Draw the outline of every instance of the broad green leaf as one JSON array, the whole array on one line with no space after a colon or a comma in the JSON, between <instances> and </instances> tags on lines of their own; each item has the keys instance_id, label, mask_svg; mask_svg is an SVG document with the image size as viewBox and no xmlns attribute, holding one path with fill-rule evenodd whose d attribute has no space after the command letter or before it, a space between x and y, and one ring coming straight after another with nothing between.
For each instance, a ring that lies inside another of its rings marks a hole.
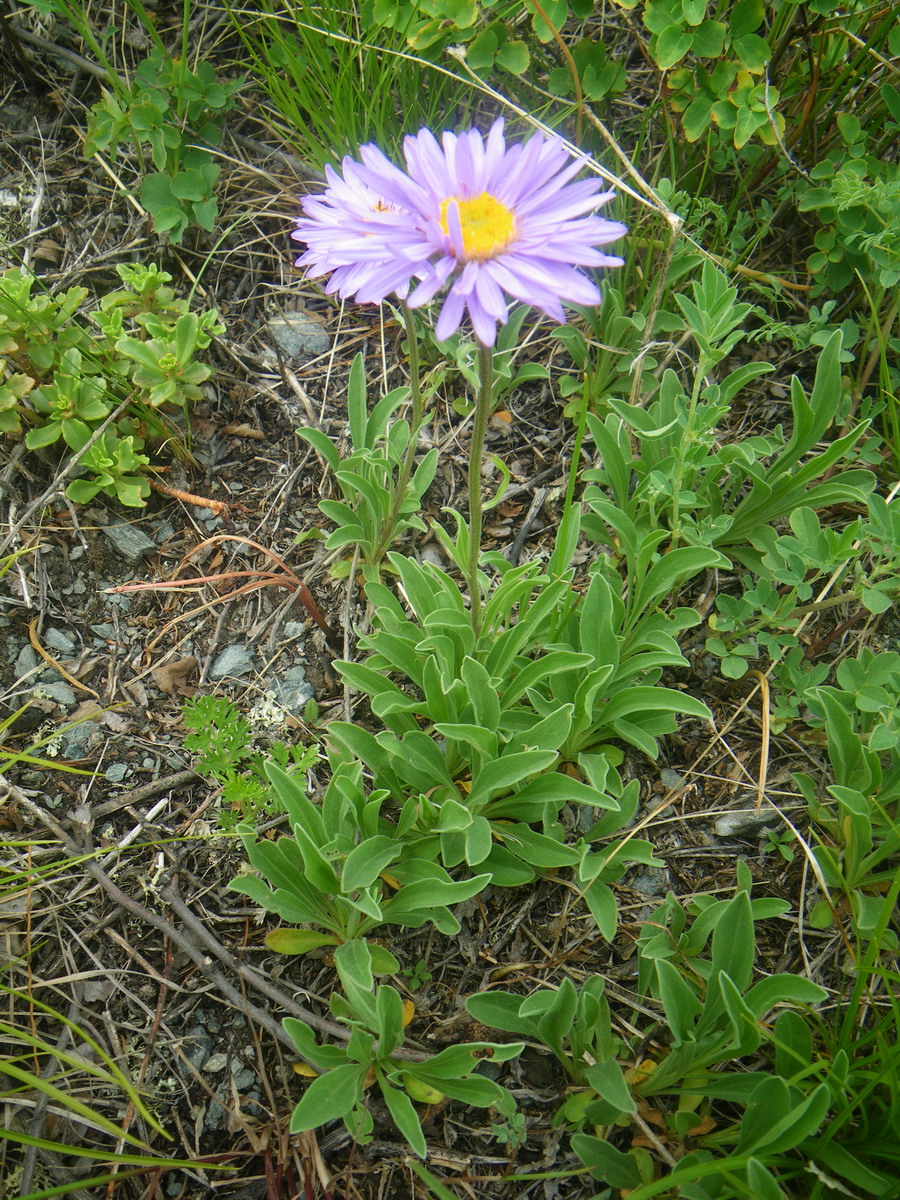
<instances>
[{"instance_id":1,"label":"broad green leaf","mask_svg":"<svg viewBox=\"0 0 900 1200\"><path fill-rule=\"evenodd\" d=\"M583 1134L575 1134L571 1139L572 1148L594 1178L605 1184L618 1189L634 1190L642 1183L641 1173L634 1155L617 1149L607 1140Z\"/></svg>"},{"instance_id":2,"label":"broad green leaf","mask_svg":"<svg viewBox=\"0 0 900 1200\"><path fill-rule=\"evenodd\" d=\"M702 1005L697 995L674 965L666 959L658 959L655 964L660 997L665 1012L667 1024L674 1036L674 1044L677 1048L686 1041L693 1039L694 1028L696 1020L702 1010Z\"/></svg>"},{"instance_id":3,"label":"broad green leaf","mask_svg":"<svg viewBox=\"0 0 900 1200\"><path fill-rule=\"evenodd\" d=\"M315 931L303 929L294 929L284 927L267 932L265 938L265 945L272 951L282 954L304 954L312 950L328 945L333 946L339 944L339 939L335 935L319 933Z\"/></svg>"},{"instance_id":4,"label":"broad green leaf","mask_svg":"<svg viewBox=\"0 0 900 1200\"><path fill-rule=\"evenodd\" d=\"M535 1036L535 1023L533 1019L520 1017L520 1012L523 996L498 990L474 994L466 999L465 1006L470 1015L483 1024L509 1033L518 1034L531 1038ZM454 1050L463 1048L454 1046Z\"/></svg>"},{"instance_id":5,"label":"broad green leaf","mask_svg":"<svg viewBox=\"0 0 900 1200\"><path fill-rule=\"evenodd\" d=\"M379 1086L390 1114L400 1132L415 1153L423 1160L427 1155L427 1148L424 1135L412 1101L406 1091L394 1087L379 1073Z\"/></svg>"},{"instance_id":6,"label":"broad green leaf","mask_svg":"<svg viewBox=\"0 0 900 1200\"><path fill-rule=\"evenodd\" d=\"M482 1061L506 1062L518 1055L523 1047L523 1043L509 1043L497 1044L481 1042L459 1044L448 1047L412 1070L425 1072L431 1077L438 1079L458 1078L473 1072ZM522 998L506 993L482 993L482 997L500 995L502 1004L504 996L519 1004ZM521 1029L509 1029L507 1025L490 1024L509 1032L526 1032ZM474 1017L474 1012L466 1001L466 1006ZM533 1030L533 1024L529 1023L528 1029ZM490 1011L497 1012L496 1005Z\"/></svg>"},{"instance_id":7,"label":"broad green leaf","mask_svg":"<svg viewBox=\"0 0 900 1200\"><path fill-rule=\"evenodd\" d=\"M381 834L363 841L353 849L344 861L341 872L342 891L349 892L366 888L373 884L384 869L402 853L402 845L394 839Z\"/></svg>"},{"instance_id":8,"label":"broad green leaf","mask_svg":"<svg viewBox=\"0 0 900 1200\"><path fill-rule=\"evenodd\" d=\"M391 1056L403 1040L403 1001L396 989L389 986L380 986L376 993L377 1026L379 1042L378 1051L380 1058Z\"/></svg>"},{"instance_id":9,"label":"broad green leaf","mask_svg":"<svg viewBox=\"0 0 900 1200\"><path fill-rule=\"evenodd\" d=\"M633 1114L636 1110L636 1105L619 1063L611 1059L591 1065L585 1073L586 1080L598 1095L622 1114Z\"/></svg>"},{"instance_id":10,"label":"broad green leaf","mask_svg":"<svg viewBox=\"0 0 900 1200\"><path fill-rule=\"evenodd\" d=\"M616 934L618 915L618 908L615 895L610 887L599 878L595 878L583 891L583 897L597 925L599 932L608 942L612 942Z\"/></svg>"},{"instance_id":11,"label":"broad green leaf","mask_svg":"<svg viewBox=\"0 0 900 1200\"><path fill-rule=\"evenodd\" d=\"M529 777L552 767L557 762L557 754L553 751L534 750L510 754L488 763L483 767L474 781L469 798L470 805L482 805L498 792L508 790Z\"/></svg>"},{"instance_id":12,"label":"broad green leaf","mask_svg":"<svg viewBox=\"0 0 900 1200\"><path fill-rule=\"evenodd\" d=\"M676 65L687 53L691 48L693 40L692 34L678 26L673 25L666 28L659 34L652 52L658 67L662 70L667 70Z\"/></svg>"},{"instance_id":13,"label":"broad green leaf","mask_svg":"<svg viewBox=\"0 0 900 1200\"><path fill-rule=\"evenodd\" d=\"M317 1128L332 1120L346 1116L361 1099L363 1092L363 1080L368 1070L368 1064L347 1063L332 1069L313 1080L293 1111L290 1123L290 1132L294 1134Z\"/></svg>"}]
</instances>

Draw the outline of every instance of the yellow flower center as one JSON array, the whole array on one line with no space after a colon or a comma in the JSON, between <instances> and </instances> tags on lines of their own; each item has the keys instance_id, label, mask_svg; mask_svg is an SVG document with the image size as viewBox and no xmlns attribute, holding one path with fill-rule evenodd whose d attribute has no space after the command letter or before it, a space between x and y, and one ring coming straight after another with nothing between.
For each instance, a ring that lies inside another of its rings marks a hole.
<instances>
[{"instance_id":1,"label":"yellow flower center","mask_svg":"<svg viewBox=\"0 0 900 1200\"><path fill-rule=\"evenodd\" d=\"M468 199L449 197L442 202L440 220L443 231L449 235L447 215L450 203L457 205L462 233L463 247L466 260L481 260L490 259L503 250L516 238L516 224L514 215L507 207L487 192L482 192L479 196Z\"/></svg>"}]
</instances>

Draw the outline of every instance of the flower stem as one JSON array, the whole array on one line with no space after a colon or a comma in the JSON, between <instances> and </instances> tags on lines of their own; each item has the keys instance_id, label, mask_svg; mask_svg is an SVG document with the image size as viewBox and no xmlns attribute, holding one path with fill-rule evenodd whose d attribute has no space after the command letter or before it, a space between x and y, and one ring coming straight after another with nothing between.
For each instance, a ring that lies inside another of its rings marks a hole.
<instances>
[{"instance_id":1,"label":"flower stem","mask_svg":"<svg viewBox=\"0 0 900 1200\"><path fill-rule=\"evenodd\" d=\"M468 477L469 530L468 539L467 580L470 597L470 608L473 627L476 637L480 634L482 601L479 574L483 518L481 490L481 470L487 427L492 410L493 348L479 343L478 348L479 377L471 444Z\"/></svg>"},{"instance_id":2,"label":"flower stem","mask_svg":"<svg viewBox=\"0 0 900 1200\"><path fill-rule=\"evenodd\" d=\"M408 346L411 408L410 421L410 437L394 490L393 501L374 555L374 565L380 563L391 543L400 509L406 497L407 488L411 477L418 445L418 437L424 416L424 402L421 388L419 350L412 315L404 300L400 303L406 329Z\"/></svg>"},{"instance_id":3,"label":"flower stem","mask_svg":"<svg viewBox=\"0 0 900 1200\"><path fill-rule=\"evenodd\" d=\"M681 489L684 480L687 457L694 439L694 429L701 391L707 374L714 362L701 354L696 371L691 394L688 405L687 423L679 439L673 476L671 528L671 545L674 549L681 540L682 536L680 507Z\"/></svg>"}]
</instances>

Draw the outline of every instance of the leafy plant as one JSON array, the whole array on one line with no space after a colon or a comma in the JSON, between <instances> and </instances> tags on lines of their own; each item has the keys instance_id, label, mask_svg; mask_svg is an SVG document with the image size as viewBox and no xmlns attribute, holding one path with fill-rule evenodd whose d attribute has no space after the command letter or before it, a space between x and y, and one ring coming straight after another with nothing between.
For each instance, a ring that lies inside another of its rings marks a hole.
<instances>
[{"instance_id":1,"label":"leafy plant","mask_svg":"<svg viewBox=\"0 0 900 1200\"><path fill-rule=\"evenodd\" d=\"M815 249L808 261L810 271L828 284L832 291L841 291L859 275L876 286L880 292L895 287L900 277L900 237L897 233L897 219L900 212L900 168L873 150L884 133L900 134L900 90L886 83L880 92L887 109L885 124L868 131L854 113L844 112L836 116L840 143L810 171L811 186L801 190L797 205L801 212L816 212L823 227L815 234Z\"/></svg>"},{"instance_id":2,"label":"leafy plant","mask_svg":"<svg viewBox=\"0 0 900 1200\"><path fill-rule=\"evenodd\" d=\"M245 84L241 77L221 84L211 63L201 61L191 70L183 53L175 57L158 47L138 66L130 87L120 86L103 92L103 99L94 106L85 143L85 155L107 154L114 163L125 145L137 150L142 172L144 168L143 146L147 146L154 171L144 173L140 190L141 203L152 216L155 231L177 245L191 224L212 232L218 214L214 188L221 169L207 149L194 143L216 146L221 142L223 117L234 105L233 95Z\"/></svg>"},{"instance_id":3,"label":"leafy plant","mask_svg":"<svg viewBox=\"0 0 900 1200\"><path fill-rule=\"evenodd\" d=\"M811 395L808 400L797 377L791 380L792 433L788 440L778 429L774 435L757 436L723 446L716 444L716 431L732 399L747 382L770 369L766 363L748 363L729 374L721 384L704 385L705 373L698 367L691 396L684 391L674 370L664 372L657 399L643 408L610 399L614 414L603 421L589 412L586 423L604 465L585 473L586 479L603 487L586 489L584 500L590 511L582 526L596 541L634 543L635 535L667 528L674 544L681 540L722 550L761 573L760 557L771 541L771 523L802 505L814 510L841 503L864 503L876 477L863 468L849 468L829 477L829 470L848 455L865 430L861 425L834 439L823 452L812 452L839 414L843 397L840 375L841 332L833 332L822 350ZM734 290L723 291L723 278L710 266L692 299L678 297L701 349L701 361L708 369L735 345L745 310L733 310ZM637 454L632 448L632 437L641 448Z\"/></svg>"},{"instance_id":4,"label":"leafy plant","mask_svg":"<svg viewBox=\"0 0 900 1200\"><path fill-rule=\"evenodd\" d=\"M497 1082L476 1073L481 1061L505 1062L521 1053L522 1044L460 1043L416 1063L395 1057L403 1042L404 1013L401 995L390 985L375 986L375 975L398 971L399 965L389 951L353 939L337 947L333 956L344 994L331 997L331 1012L351 1030L346 1046L318 1045L309 1026L289 1017L283 1023L301 1055L318 1073L293 1111L290 1127L292 1134L315 1128L341 1117L354 1138L363 1143L371 1140L373 1122L363 1096L368 1082L376 1085L398 1130L417 1155L426 1157L426 1142L413 1101L433 1103L448 1097L482 1109L501 1104L511 1114L515 1107L511 1097Z\"/></svg>"},{"instance_id":5,"label":"leafy plant","mask_svg":"<svg viewBox=\"0 0 900 1200\"><path fill-rule=\"evenodd\" d=\"M446 935L457 933L460 927L448 906L479 893L488 881L486 874L455 883L437 863L411 852L380 813L388 792L381 790L365 793L359 763L336 763L320 808L309 801L300 780L268 761L264 770L289 821L292 834L273 841L257 837L248 823L237 826L251 865L260 875L241 874L228 885L291 923L318 926L328 931L324 934L306 929L278 929L267 936L270 948L287 953L302 953L322 945L335 945L350 941L387 922L414 928L429 922Z\"/></svg>"},{"instance_id":6,"label":"leafy plant","mask_svg":"<svg viewBox=\"0 0 900 1200\"><path fill-rule=\"evenodd\" d=\"M435 70L406 39L413 8L394 4L345 2L323 6L297 0L278 5L266 0L257 8L257 19L249 19L246 9L228 4L227 9L269 101L265 114L284 139L320 169L358 151L360 145L374 140L386 150L396 148L403 134L438 125L448 111L464 115L473 96L470 83L445 69ZM327 106L321 103L322 94L330 97Z\"/></svg>"},{"instance_id":7,"label":"leafy plant","mask_svg":"<svg viewBox=\"0 0 900 1200\"><path fill-rule=\"evenodd\" d=\"M320 501L319 509L338 526L325 542L327 550L358 546L365 564L376 568L391 544L409 528L424 531L426 527L418 514L424 494L432 482L438 463L438 449L430 449L415 469L411 470L422 414L414 415L411 423L392 419L401 405L410 399L410 388L402 387L387 393L368 413L363 358L358 354L352 364L348 386L348 426L352 452L341 459L338 444L318 429L302 428L297 431L323 458L345 499ZM413 386L418 389L418 377Z\"/></svg>"},{"instance_id":8,"label":"leafy plant","mask_svg":"<svg viewBox=\"0 0 900 1200\"><path fill-rule=\"evenodd\" d=\"M181 432L168 414L179 408L185 416L188 404L202 397L201 386L213 372L196 358L224 328L214 310L196 314L168 286L172 276L155 266L119 264L116 270L125 287L101 297L98 310L80 315L88 291L77 286L55 296L39 289L36 278L26 270L12 269L0 275L0 347L7 361L0 360L0 409L3 431L16 434L24 423L26 448L33 450L59 445L75 457L80 477L69 483L65 494L76 503L87 503L101 492L132 508L144 505L150 489L146 474L151 459L144 453L149 438L164 438L185 456L186 422Z\"/></svg>"},{"instance_id":9,"label":"leafy plant","mask_svg":"<svg viewBox=\"0 0 900 1200\"><path fill-rule=\"evenodd\" d=\"M672 1044L653 1038L651 1056L635 1061L613 1027L601 977L592 975L578 991L567 978L557 990L541 989L524 998L498 989L468 998L467 1009L480 1022L547 1045L575 1086L554 1117L576 1131L571 1144L592 1174L608 1185L635 1190L651 1176L642 1151L618 1149L609 1133L632 1122L640 1104L671 1096L678 1102L660 1113L673 1138L695 1136L713 1111L726 1126L709 1145L737 1144L728 1170L740 1181L735 1195L750 1196L739 1154L776 1148L791 1149L820 1129L831 1100L826 1086L801 1089L767 1073L739 1070L739 1061L767 1046L776 1047L788 1017L805 1027L792 1008L826 1000L826 991L795 975L770 975L752 984L755 949L754 922L784 910L779 901L749 899L750 873L740 864L738 891L730 901L699 896L693 903L693 923L672 895L640 933L641 994L652 994L661 1006ZM707 1150L685 1156L668 1180L691 1177L686 1164L710 1160ZM731 1124L716 1100L742 1107L743 1118ZM787 1004L773 1034L768 1013ZM764 1110L772 1117L769 1128L762 1124ZM579 1132L590 1125L597 1133ZM719 1122L708 1120L710 1131Z\"/></svg>"},{"instance_id":10,"label":"leafy plant","mask_svg":"<svg viewBox=\"0 0 900 1200\"><path fill-rule=\"evenodd\" d=\"M440 568L390 554L414 620L386 585L370 583L366 592L374 604L374 631L359 640L370 656L362 663L338 663L338 669L352 686L366 695L386 730L375 735L357 725L332 721L328 732L342 752L365 763L376 784L402 805L397 833L435 846L448 869L462 863L491 872L495 882L524 882L538 870L579 863L583 853L563 844L557 817L564 803L577 803L618 811L621 802L608 788L615 773L590 768L593 785L556 768L588 752L601 759L607 739L620 738L655 756L658 737L675 729L674 712L706 717L706 707L683 693L658 686L662 668L683 662L663 617L625 626L625 610L602 575L596 574L583 598L562 580L551 581L534 563L514 568L498 555L489 560L500 576L485 605L481 635L475 635L458 588ZM652 607L657 599L652 582L643 594ZM528 827L540 821L541 834Z\"/></svg>"},{"instance_id":11,"label":"leafy plant","mask_svg":"<svg viewBox=\"0 0 900 1200\"><path fill-rule=\"evenodd\" d=\"M793 775L807 803L816 831L814 854L823 882L832 893L815 902L809 920L817 928L827 928L849 908L853 929L862 939L871 939L882 925L890 946L897 946L895 913L885 919L884 896L896 879L895 861L900 848L898 805L900 798L900 741L896 728L896 692L900 678L900 656L890 653L876 656L864 648L857 660L844 660L837 668L838 687L818 687L811 692L811 701L825 727L829 759L835 782L826 786L827 799L806 772Z\"/></svg>"},{"instance_id":12,"label":"leafy plant","mask_svg":"<svg viewBox=\"0 0 900 1200\"><path fill-rule=\"evenodd\" d=\"M313 767L318 758L318 748L289 745L280 740L270 741L263 747L257 745L258 732L247 718L242 716L233 702L223 697L201 696L186 701L182 710L182 719L189 732L184 740L184 747L198 756L194 767L201 775L214 777L221 786L219 819L223 829L231 830L241 821L257 821L283 811L265 773L265 763L270 760L286 771L302 774Z\"/></svg>"}]
</instances>

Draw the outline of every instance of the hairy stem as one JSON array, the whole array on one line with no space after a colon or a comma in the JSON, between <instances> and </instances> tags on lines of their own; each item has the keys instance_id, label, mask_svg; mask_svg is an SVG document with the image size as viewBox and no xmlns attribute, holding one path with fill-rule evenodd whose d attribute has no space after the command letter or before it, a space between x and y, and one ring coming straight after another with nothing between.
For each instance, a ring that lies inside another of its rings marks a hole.
<instances>
[{"instance_id":1,"label":"hairy stem","mask_svg":"<svg viewBox=\"0 0 900 1200\"><path fill-rule=\"evenodd\" d=\"M483 519L481 489L481 469L487 426L491 415L492 403L493 349L479 343L478 353L479 377L469 463L468 480L469 528L467 566L467 579L473 628L477 638L481 628L481 615L482 601L478 567L480 559Z\"/></svg>"},{"instance_id":2,"label":"hairy stem","mask_svg":"<svg viewBox=\"0 0 900 1200\"><path fill-rule=\"evenodd\" d=\"M394 497L389 515L383 526L382 533L374 555L375 564L379 563L389 547L393 537L395 526L412 474L418 442L418 436L424 417L424 402L421 388L419 350L411 312L403 300L401 306L406 329L408 345L411 405L409 441L394 490Z\"/></svg>"}]
</instances>

